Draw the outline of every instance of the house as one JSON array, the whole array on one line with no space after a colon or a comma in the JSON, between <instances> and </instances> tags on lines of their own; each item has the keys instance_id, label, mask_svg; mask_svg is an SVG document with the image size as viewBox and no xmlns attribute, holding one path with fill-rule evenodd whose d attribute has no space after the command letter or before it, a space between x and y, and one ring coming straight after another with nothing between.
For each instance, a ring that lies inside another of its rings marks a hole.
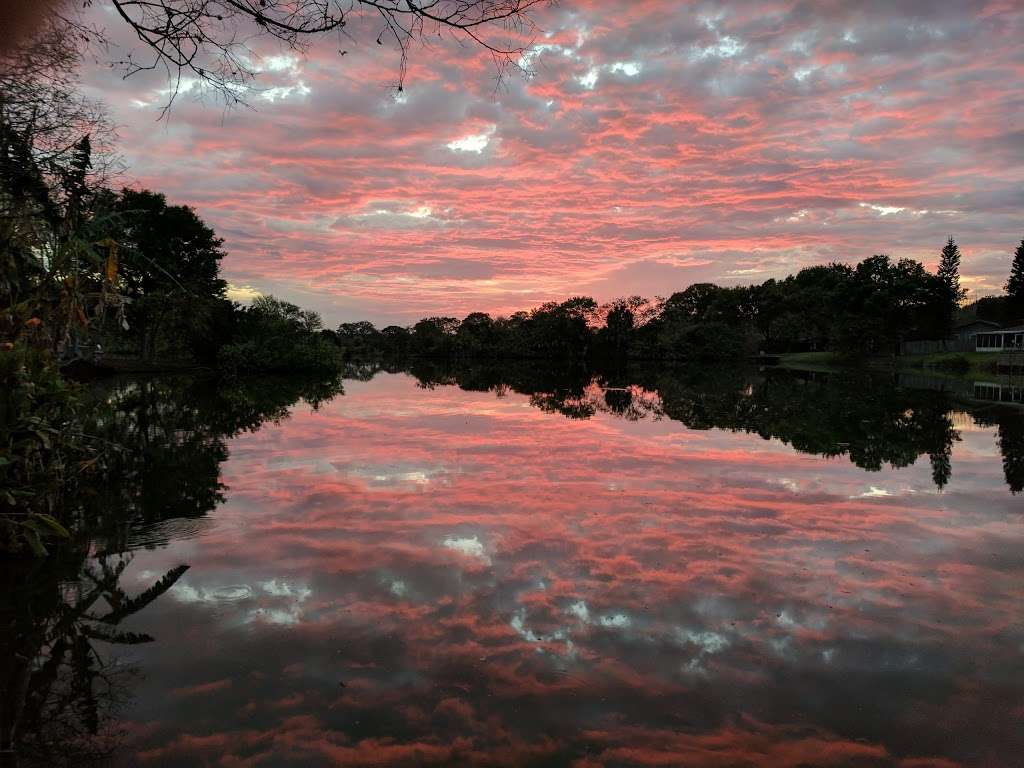
<instances>
[{"instance_id":1,"label":"house","mask_svg":"<svg viewBox=\"0 0 1024 768\"><path fill-rule=\"evenodd\" d=\"M975 333L975 350L979 352L999 352L1011 350L1024 350L1024 325L979 332Z\"/></svg>"},{"instance_id":2,"label":"house","mask_svg":"<svg viewBox=\"0 0 1024 768\"><path fill-rule=\"evenodd\" d=\"M999 324L993 321L979 319L977 318L967 318L955 323L953 328L953 332L951 337L961 341L972 341L974 336L978 333L991 331L999 329Z\"/></svg>"}]
</instances>

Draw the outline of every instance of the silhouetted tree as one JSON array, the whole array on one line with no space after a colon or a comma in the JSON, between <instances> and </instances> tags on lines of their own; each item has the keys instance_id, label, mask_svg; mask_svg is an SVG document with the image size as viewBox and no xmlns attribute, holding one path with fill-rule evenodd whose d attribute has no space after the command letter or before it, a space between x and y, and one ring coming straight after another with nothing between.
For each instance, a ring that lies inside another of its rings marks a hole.
<instances>
[{"instance_id":1,"label":"silhouetted tree","mask_svg":"<svg viewBox=\"0 0 1024 768\"><path fill-rule=\"evenodd\" d=\"M943 248L937 272L938 276L945 284L950 304L949 319L951 325L953 316L967 294L966 290L960 287L959 269L961 258L960 249L951 235Z\"/></svg>"},{"instance_id":2,"label":"silhouetted tree","mask_svg":"<svg viewBox=\"0 0 1024 768\"><path fill-rule=\"evenodd\" d=\"M322 333L322 321L319 314L269 295L257 297L247 309L236 311L236 327L234 337L218 351L218 363L224 373L235 374L243 371L254 372L305 372L313 374L337 374L342 369L342 355L333 341Z\"/></svg>"},{"instance_id":3,"label":"silhouetted tree","mask_svg":"<svg viewBox=\"0 0 1024 768\"><path fill-rule=\"evenodd\" d=\"M936 276L928 273L920 263L905 258L893 264L887 255L877 255L864 260L854 268L849 286L828 309L836 313L837 324L834 350L849 357L896 353L900 341L918 338L943 338L948 332L949 302L945 283Z\"/></svg>"},{"instance_id":4,"label":"silhouetted tree","mask_svg":"<svg viewBox=\"0 0 1024 768\"><path fill-rule=\"evenodd\" d=\"M1020 245L1016 249L1011 267L1010 275L1006 284L1005 289L1012 302L1018 307L1024 305L1024 240L1022 240Z\"/></svg>"},{"instance_id":5,"label":"silhouetted tree","mask_svg":"<svg viewBox=\"0 0 1024 768\"><path fill-rule=\"evenodd\" d=\"M381 331L380 336L384 353L394 355L406 355L410 350L412 333L409 328L393 325L384 327Z\"/></svg>"},{"instance_id":6,"label":"silhouetted tree","mask_svg":"<svg viewBox=\"0 0 1024 768\"><path fill-rule=\"evenodd\" d=\"M52 191L59 188L62 174L74 160L77 146L84 136L90 136L91 164L88 175L88 187L93 189L103 185L119 164L113 151L114 127L102 103L81 94L77 75L82 56L79 35L60 20L51 19L37 24L34 36L20 47L4 50L0 58L0 121L20 137L31 159Z\"/></svg>"},{"instance_id":7,"label":"silhouetted tree","mask_svg":"<svg viewBox=\"0 0 1024 768\"><path fill-rule=\"evenodd\" d=\"M662 318L668 321L674 321L683 320L697 322L709 319L709 312L723 289L711 283L698 283L690 286L684 290L673 294L666 301L662 310Z\"/></svg>"},{"instance_id":8,"label":"silhouetted tree","mask_svg":"<svg viewBox=\"0 0 1024 768\"><path fill-rule=\"evenodd\" d=\"M226 285L219 272L220 261L225 254L222 241L189 206L168 205L164 195L146 190L124 189L113 205L120 216L120 229L115 238L120 244L119 283L123 292L132 300L128 312L128 325L143 357L149 359L154 358L162 346L174 352L176 343L195 334L195 327L206 314L211 300L223 299Z\"/></svg>"},{"instance_id":9,"label":"silhouetted tree","mask_svg":"<svg viewBox=\"0 0 1024 768\"><path fill-rule=\"evenodd\" d=\"M414 351L419 354L432 355L449 354L454 348L454 338L460 324L459 319L452 317L430 317L417 321L412 330L412 341Z\"/></svg>"},{"instance_id":10,"label":"silhouetted tree","mask_svg":"<svg viewBox=\"0 0 1024 768\"><path fill-rule=\"evenodd\" d=\"M498 343L498 334L493 320L487 313L475 312L466 316L460 324L456 332L456 339L459 351L463 356L475 357L493 353Z\"/></svg>"},{"instance_id":11,"label":"silhouetted tree","mask_svg":"<svg viewBox=\"0 0 1024 768\"><path fill-rule=\"evenodd\" d=\"M345 348L346 352L356 355L364 355L373 351L380 344L380 333L371 322L364 321L341 323L336 330L336 336L339 343Z\"/></svg>"},{"instance_id":12,"label":"silhouetted tree","mask_svg":"<svg viewBox=\"0 0 1024 768\"><path fill-rule=\"evenodd\" d=\"M629 299L618 299L611 304L607 312L605 326L602 330L601 339L608 351L617 356L625 355L628 350L635 325L634 306L643 300L638 297L633 297Z\"/></svg>"}]
</instances>

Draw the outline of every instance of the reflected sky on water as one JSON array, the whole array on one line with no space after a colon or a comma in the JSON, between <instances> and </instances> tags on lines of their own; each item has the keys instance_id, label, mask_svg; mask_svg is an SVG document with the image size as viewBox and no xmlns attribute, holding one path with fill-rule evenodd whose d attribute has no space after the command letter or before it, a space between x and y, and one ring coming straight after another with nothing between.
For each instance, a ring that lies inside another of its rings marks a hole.
<instances>
[{"instance_id":1,"label":"reflected sky on water","mask_svg":"<svg viewBox=\"0 0 1024 768\"><path fill-rule=\"evenodd\" d=\"M937 409L942 425L916 424L908 406L894 407L910 437L912 465L866 472L846 452L881 432L822 421L841 453L825 457L793 448L804 436L766 439L740 428L689 428L678 415L724 394L720 386L663 399L655 389L594 383L570 392L572 419L536 393L467 390L384 372L367 381L345 381L345 393L314 410L298 404L287 418L229 439L221 473L224 501L201 519L144 521L131 531L135 555L121 578L135 592L180 563L191 567L166 594L124 625L157 639L114 652L140 672L118 717L123 729L117 764L156 766L422 765L721 766L1011 766L1024 754L1024 619L1024 500L1009 491L1000 441L1020 419ZM939 488L926 434L940 434L950 470ZM760 383L730 386L749 400ZM815 390L800 395L819 404L833 395ZM780 392L804 385L782 381Z\"/></svg>"}]
</instances>

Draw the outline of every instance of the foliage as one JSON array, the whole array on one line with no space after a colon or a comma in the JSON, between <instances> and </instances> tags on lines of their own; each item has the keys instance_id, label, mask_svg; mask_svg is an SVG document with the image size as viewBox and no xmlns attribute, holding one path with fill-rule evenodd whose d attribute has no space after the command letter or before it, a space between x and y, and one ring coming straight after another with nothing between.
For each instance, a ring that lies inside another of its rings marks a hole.
<instances>
[{"instance_id":1,"label":"foliage","mask_svg":"<svg viewBox=\"0 0 1024 768\"><path fill-rule=\"evenodd\" d=\"M953 308L958 308L967 294L966 289L961 288L959 274L961 255L958 246L953 237L949 238L941 253L937 274L945 285Z\"/></svg>"},{"instance_id":2,"label":"foliage","mask_svg":"<svg viewBox=\"0 0 1024 768\"><path fill-rule=\"evenodd\" d=\"M1018 307L1024 307L1024 239L1016 249L1011 267L1011 272L1005 287L1006 292L1013 303Z\"/></svg>"},{"instance_id":3,"label":"foliage","mask_svg":"<svg viewBox=\"0 0 1024 768\"><path fill-rule=\"evenodd\" d=\"M46 351L27 348L19 342L0 352L0 550L15 551L27 548L39 555L46 554L46 540L67 537L68 533L60 521L62 499L87 474L96 470L102 455L102 444L82 433L81 405L73 386L64 381Z\"/></svg>"},{"instance_id":4,"label":"foliage","mask_svg":"<svg viewBox=\"0 0 1024 768\"><path fill-rule=\"evenodd\" d=\"M700 323L667 323L660 337L660 346L670 358L698 361L721 361L736 360L744 354L744 340L739 328L718 320Z\"/></svg>"},{"instance_id":5,"label":"foliage","mask_svg":"<svg viewBox=\"0 0 1024 768\"><path fill-rule=\"evenodd\" d=\"M218 365L227 375L237 375L243 372L303 372L325 374L336 374L341 370L342 361L337 345L321 332L322 321L318 313L270 296L262 296L255 300L250 307L237 310L234 338L219 350Z\"/></svg>"},{"instance_id":6,"label":"foliage","mask_svg":"<svg viewBox=\"0 0 1024 768\"><path fill-rule=\"evenodd\" d=\"M219 274L223 243L189 206L168 205L164 195L144 190L124 189L118 196L106 193L101 202L118 214L118 226L113 236L119 243L119 290L129 301L126 324L113 328L114 334L130 336L132 349L139 352L144 359L151 360L159 354L165 357L187 355L193 340L218 301L223 299L226 284Z\"/></svg>"},{"instance_id":7,"label":"foliage","mask_svg":"<svg viewBox=\"0 0 1024 768\"><path fill-rule=\"evenodd\" d=\"M1012 323L1019 318L1018 309L1009 296L988 296L979 299L971 305L977 318L994 322L1004 325Z\"/></svg>"},{"instance_id":8,"label":"foliage","mask_svg":"<svg viewBox=\"0 0 1024 768\"><path fill-rule=\"evenodd\" d=\"M335 335L349 359L412 355L430 357L568 360L629 359L729 360L755 353L759 348L776 352L831 351L849 359L896 353L902 340L945 337L950 331L955 302L944 278L928 273L920 263L905 258L894 263L885 255L871 257L852 267L841 263L810 267L781 281L769 280L760 285L724 287L709 283L697 283L654 303L637 296L619 299L601 307L590 297L575 297L561 303L550 302L528 311L495 318L483 312L470 313L462 321L446 316L424 318L410 328L391 326L379 332L368 322L341 324Z\"/></svg>"},{"instance_id":9,"label":"foliage","mask_svg":"<svg viewBox=\"0 0 1024 768\"><path fill-rule=\"evenodd\" d=\"M225 362L225 372L278 370L314 372L316 384L334 378L342 365L337 347L321 334L319 315L266 296L249 309L237 308L224 298L225 284L219 273L222 242L190 207L169 205L162 194L127 189L117 194L103 188L93 169L92 141L73 120L54 126L48 140L25 114L50 90L14 90L10 79L0 78L0 241L0 550L46 554L49 541L71 535L88 507L85 490L106 497L104 482L116 468L131 477L123 455L143 435L147 443L155 443L152 431L116 432L118 423L103 406L87 411L76 388L61 377L60 366L92 361L96 342L150 359L159 356ZM195 457L213 456L211 489L216 487L216 463L226 455L222 443L202 437L189 447ZM161 478L176 479L175 451L168 451L160 464ZM57 153L53 136L78 136L72 146ZM39 115L56 121L60 115L79 117L72 106ZM219 498L214 494L194 502L207 509ZM148 445L146 456L157 457L166 446Z\"/></svg>"}]
</instances>

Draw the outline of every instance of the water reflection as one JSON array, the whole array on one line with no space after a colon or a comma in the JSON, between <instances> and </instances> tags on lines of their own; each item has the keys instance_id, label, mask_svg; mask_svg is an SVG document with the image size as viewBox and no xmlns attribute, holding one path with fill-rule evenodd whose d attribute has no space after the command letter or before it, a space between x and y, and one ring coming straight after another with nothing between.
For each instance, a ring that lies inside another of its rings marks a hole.
<instances>
[{"instance_id":1,"label":"water reflection","mask_svg":"<svg viewBox=\"0 0 1024 768\"><path fill-rule=\"evenodd\" d=\"M134 667L120 662L113 648L153 642L151 635L121 626L174 586L189 567L179 563L161 575L147 574L139 593L130 596L120 581L133 556L128 550L163 545L199 529L184 522L201 519L223 501L225 488L220 479L221 464L229 457L226 441L267 421L281 422L300 398L316 407L340 391L340 382L306 383L266 379L257 390L240 384L218 385L202 379L178 378L106 381L94 390L94 418L87 426L89 433L120 447L110 457L110 466L93 482L83 487L69 518L74 540L46 560L14 560L0 564L0 613L3 628L0 643L0 764L49 766L103 763L115 752L123 734L116 715L129 699Z\"/></svg>"},{"instance_id":2,"label":"water reflection","mask_svg":"<svg viewBox=\"0 0 1024 768\"><path fill-rule=\"evenodd\" d=\"M5 582L0 600L0 615L4 620L3 646L0 650L0 675L4 703L0 715L0 737L6 765L80 765L102 761L115 751L119 739L116 715L125 698L133 669L104 659L99 647L135 645L154 641L148 634L124 630L121 625L173 586L188 567L183 565L173 568L140 593L130 597L120 585L120 576L132 558L100 556L91 559L69 550L49 562L24 563L0 570Z\"/></svg>"},{"instance_id":3,"label":"water reflection","mask_svg":"<svg viewBox=\"0 0 1024 768\"><path fill-rule=\"evenodd\" d=\"M124 660L142 671L117 719L125 740L116 757L124 765L505 765L888 766L1014 765L1024 748L1019 719L1024 683L1019 597L1024 578L1020 507L1005 481L1020 476L1021 422L1018 412L953 401L949 393L908 391L880 382L806 379L726 371L680 377L662 373L531 375L530 370L441 370L420 364L412 377L363 367L340 398L230 439L218 473L176 474L187 515L222 496L198 537L146 533L173 505L134 490L118 490L134 522L126 533L102 524L103 540L140 548L120 576L126 591L139 592L182 562L192 566L127 629L152 634L158 642L128 646Z\"/></svg>"},{"instance_id":4,"label":"water reflection","mask_svg":"<svg viewBox=\"0 0 1024 768\"><path fill-rule=\"evenodd\" d=\"M1021 467L1024 453L1017 434L1024 419L1020 411L953 397L949 390L899 387L891 375L798 372L779 369L755 373L743 368L722 368L707 370L639 369L595 375L583 369L535 375L530 367L522 368L442 365L422 360L408 369L424 387L453 385L469 391L515 392L528 395L532 406L573 419L587 419L602 411L630 420L668 418L694 430L717 429L748 432L766 440L777 439L801 452L827 457L848 456L856 466L869 471L906 467L927 455L936 487L941 489L950 481L952 445L960 439L952 419L953 412L967 412L980 424L998 426L1006 480L1013 494L1024 489Z\"/></svg>"}]
</instances>

